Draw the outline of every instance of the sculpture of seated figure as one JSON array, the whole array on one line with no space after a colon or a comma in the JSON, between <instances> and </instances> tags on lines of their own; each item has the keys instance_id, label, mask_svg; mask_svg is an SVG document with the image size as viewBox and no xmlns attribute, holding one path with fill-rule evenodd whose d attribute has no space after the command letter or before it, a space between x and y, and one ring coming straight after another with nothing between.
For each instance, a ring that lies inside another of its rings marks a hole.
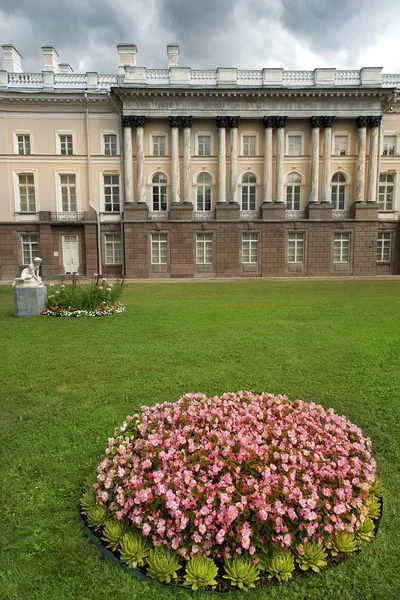
<instances>
[{"instance_id":1,"label":"sculpture of seated figure","mask_svg":"<svg viewBox=\"0 0 400 600\"><path fill-rule=\"evenodd\" d=\"M39 275L39 271L42 259L36 256L31 263L25 268L23 270L20 277L16 278L15 279L12 285L13 287L16 286L20 287L25 286L42 286L43 284L41 277Z\"/></svg>"}]
</instances>

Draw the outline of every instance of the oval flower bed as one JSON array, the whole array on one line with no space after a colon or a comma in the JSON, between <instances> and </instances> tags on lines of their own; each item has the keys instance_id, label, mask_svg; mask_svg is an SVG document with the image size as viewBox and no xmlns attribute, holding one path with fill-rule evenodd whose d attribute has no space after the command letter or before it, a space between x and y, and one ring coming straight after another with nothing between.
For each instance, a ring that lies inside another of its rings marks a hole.
<instances>
[{"instance_id":1,"label":"oval flower bed","mask_svg":"<svg viewBox=\"0 0 400 600\"><path fill-rule=\"evenodd\" d=\"M43 316L64 317L100 317L107 316L124 312L125 306L118 301L123 289L124 280L117 280L116 284L108 283L106 278L99 274L94 274L89 285L81 285L77 274L72 275L72 284L66 284L63 282L59 285L50 284L50 289L46 301L46 308L41 311Z\"/></svg>"},{"instance_id":2,"label":"oval flower bed","mask_svg":"<svg viewBox=\"0 0 400 600\"><path fill-rule=\"evenodd\" d=\"M209 398L200 393L184 395L176 404L167 402L150 407L143 406L140 413L127 417L121 428L109 440L105 455L97 469L95 481L89 484L81 501L82 511L88 525L123 562L162 582L189 586L194 590L211 588L218 591L259 587L288 580L302 572L317 572L359 550L363 542L372 541L381 510L381 486L375 479L376 465L371 453L371 444L358 427L329 409L299 400L291 403L285 396L240 392Z\"/></svg>"}]
</instances>

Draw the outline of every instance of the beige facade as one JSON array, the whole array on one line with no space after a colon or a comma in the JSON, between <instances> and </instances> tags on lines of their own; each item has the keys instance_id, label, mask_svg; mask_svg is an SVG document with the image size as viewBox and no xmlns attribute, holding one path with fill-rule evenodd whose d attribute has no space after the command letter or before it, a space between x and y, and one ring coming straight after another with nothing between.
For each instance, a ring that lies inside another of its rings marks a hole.
<instances>
[{"instance_id":1,"label":"beige facade","mask_svg":"<svg viewBox=\"0 0 400 600\"><path fill-rule=\"evenodd\" d=\"M124 273L131 277L276 275L391 274L399 273L400 157L400 104L397 100L400 75L384 75L381 68L366 68L359 71L316 70L306 71L217 69L213 71L198 71L180 67L178 46L168 47L168 69L149 70L137 65L135 45L118 45L118 75L75 74L69 65L59 64L55 49L43 46L44 64L42 73L23 73L23 59L13 46L3 46L3 69L0 73L0 279L12 279L34 254L42 255L45 277L75 272Z\"/></svg>"}]
</instances>

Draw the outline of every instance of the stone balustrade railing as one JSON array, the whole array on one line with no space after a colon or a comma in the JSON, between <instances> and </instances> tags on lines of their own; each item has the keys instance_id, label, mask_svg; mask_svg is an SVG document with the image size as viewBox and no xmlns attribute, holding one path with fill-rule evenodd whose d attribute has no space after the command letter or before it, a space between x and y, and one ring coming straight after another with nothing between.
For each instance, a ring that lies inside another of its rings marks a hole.
<instances>
[{"instance_id":1,"label":"stone balustrade railing","mask_svg":"<svg viewBox=\"0 0 400 600\"><path fill-rule=\"evenodd\" d=\"M90 72L81 74L73 73L54 73L50 72L36 73L10 73L0 70L0 89L52 89L105 91L117 86L136 87L134 86L207 87L249 88L256 87L290 88L363 86L400 88L400 74L382 74L380 68L364 68L360 70L341 70L320 68L313 71L295 70L287 70L276 68L257 70L240 70L233 68L222 68L214 70L193 70L189 68L173 67L169 69L148 69L141 67L126 67L125 75L105 74Z\"/></svg>"}]
</instances>

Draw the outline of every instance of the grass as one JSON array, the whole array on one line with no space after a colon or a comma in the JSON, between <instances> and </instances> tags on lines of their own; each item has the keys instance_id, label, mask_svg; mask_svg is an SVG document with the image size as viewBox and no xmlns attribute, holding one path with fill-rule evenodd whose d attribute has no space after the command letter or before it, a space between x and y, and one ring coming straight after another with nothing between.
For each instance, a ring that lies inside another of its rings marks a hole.
<instances>
[{"instance_id":1,"label":"grass","mask_svg":"<svg viewBox=\"0 0 400 600\"><path fill-rule=\"evenodd\" d=\"M113 429L142 404L178 399L186 391L201 391L211 395L243 389L287 394L291 399L300 398L334 408L360 426L373 440L373 450L386 491L383 516L378 536L362 553L323 573L268 590L248 593L245 598L272 600L394 600L400 597L398 570L400 562L400 460L400 282L395 281L277 282L259 282L195 284L148 284L128 286L122 299L128 310L120 316L98 319L14 318L11 288L0 288L0 332L3 351L0 375L2 425L0 447L1 465L0 600L84 600L181 599L197 597L193 592L139 582L117 567L101 560L97 551L84 536L77 516L82 479L104 449ZM218 598L207 593L198 598Z\"/></svg>"}]
</instances>

